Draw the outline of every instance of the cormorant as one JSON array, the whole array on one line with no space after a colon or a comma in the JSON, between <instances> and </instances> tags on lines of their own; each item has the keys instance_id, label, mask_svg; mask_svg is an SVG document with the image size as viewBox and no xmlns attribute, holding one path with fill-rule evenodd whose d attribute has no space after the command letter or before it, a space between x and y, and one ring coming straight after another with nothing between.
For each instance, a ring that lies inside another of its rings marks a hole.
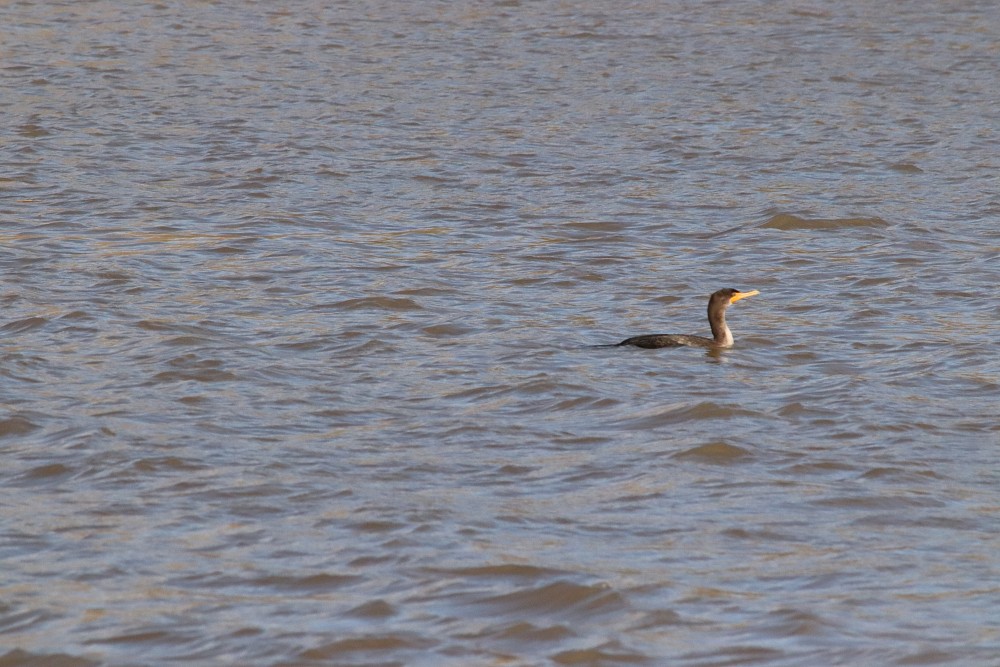
<instances>
[{"instance_id":1,"label":"cormorant","mask_svg":"<svg viewBox=\"0 0 1000 667\"><path fill-rule=\"evenodd\" d=\"M726 321L725 312L730 305L743 298L759 294L757 290L744 292L731 288L725 288L714 292L710 297L707 310L709 323L714 337L708 338L703 336L675 334L653 334L630 337L615 345L620 346L630 345L642 348L655 348L685 346L693 346L714 349L732 347L734 340Z\"/></svg>"}]
</instances>

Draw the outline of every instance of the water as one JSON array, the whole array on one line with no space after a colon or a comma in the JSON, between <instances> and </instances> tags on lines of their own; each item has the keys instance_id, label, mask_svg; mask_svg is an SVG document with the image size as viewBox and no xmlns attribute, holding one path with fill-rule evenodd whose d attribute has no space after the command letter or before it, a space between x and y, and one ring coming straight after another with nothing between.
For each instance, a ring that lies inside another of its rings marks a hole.
<instances>
[{"instance_id":1,"label":"water","mask_svg":"<svg viewBox=\"0 0 1000 667\"><path fill-rule=\"evenodd\" d=\"M819 665L1000 665L996 453L1000 438L995 286L1000 283L1000 115L995 100L1000 13L992 2L903 3L637 2L321 3L7 3L2 9L0 419L0 666L18 665ZM762 291L729 310L737 346L725 352L591 348L639 333L707 333L706 296L724 286Z\"/></svg>"}]
</instances>

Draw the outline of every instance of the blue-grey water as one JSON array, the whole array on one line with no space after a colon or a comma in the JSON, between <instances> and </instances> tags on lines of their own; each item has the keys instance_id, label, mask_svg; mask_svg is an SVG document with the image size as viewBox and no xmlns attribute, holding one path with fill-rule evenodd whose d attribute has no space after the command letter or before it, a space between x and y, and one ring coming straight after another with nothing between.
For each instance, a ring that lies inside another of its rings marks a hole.
<instances>
[{"instance_id":1,"label":"blue-grey water","mask_svg":"<svg viewBox=\"0 0 1000 667\"><path fill-rule=\"evenodd\" d=\"M469 2L127 2L3 2L0 11L0 666L639 665L661 666L1000 665L1000 350L994 324L1000 314L1000 6L990 0L703 2L504 0ZM761 290L728 311L737 344L731 350L594 348L639 333L707 333L706 296L720 287Z\"/></svg>"}]
</instances>

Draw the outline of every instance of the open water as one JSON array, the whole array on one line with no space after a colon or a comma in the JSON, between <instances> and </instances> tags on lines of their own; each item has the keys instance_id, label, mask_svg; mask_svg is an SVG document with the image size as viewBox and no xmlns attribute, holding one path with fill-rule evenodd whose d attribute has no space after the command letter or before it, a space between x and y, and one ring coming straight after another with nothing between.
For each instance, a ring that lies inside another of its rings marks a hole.
<instances>
[{"instance_id":1,"label":"open water","mask_svg":"<svg viewBox=\"0 0 1000 667\"><path fill-rule=\"evenodd\" d=\"M267 2L3 2L0 22L0 666L317 665L769 665L1000 665L1000 357L995 322L1000 314L1000 5L990 0L679 1ZM730 309L733 350L590 348L641 333L707 333L706 296L724 286L762 291Z\"/></svg>"}]
</instances>

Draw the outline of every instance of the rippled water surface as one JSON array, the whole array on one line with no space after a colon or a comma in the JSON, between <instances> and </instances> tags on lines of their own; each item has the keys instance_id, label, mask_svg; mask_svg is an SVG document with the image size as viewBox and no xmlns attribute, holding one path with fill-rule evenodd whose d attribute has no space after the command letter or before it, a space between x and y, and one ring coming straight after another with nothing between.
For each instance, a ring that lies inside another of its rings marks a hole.
<instances>
[{"instance_id":1,"label":"rippled water surface","mask_svg":"<svg viewBox=\"0 0 1000 667\"><path fill-rule=\"evenodd\" d=\"M1000 537L998 298L1000 279L1000 10L994 2L528 2L5 2L0 9L0 456L0 666L253 665L1000 665ZM707 333L706 296L728 286L762 291L728 311L737 344L732 350L592 348L640 333Z\"/></svg>"}]
</instances>

